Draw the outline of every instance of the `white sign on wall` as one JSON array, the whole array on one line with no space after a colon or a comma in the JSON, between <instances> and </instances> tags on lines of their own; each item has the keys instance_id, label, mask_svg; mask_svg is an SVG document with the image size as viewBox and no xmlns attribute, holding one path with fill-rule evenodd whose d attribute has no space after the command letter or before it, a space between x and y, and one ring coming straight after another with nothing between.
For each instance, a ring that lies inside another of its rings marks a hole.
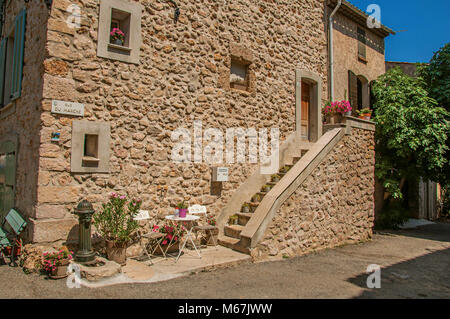
<instances>
[{"instance_id":1,"label":"white sign on wall","mask_svg":"<svg viewBox=\"0 0 450 319\"><path fill-rule=\"evenodd\" d=\"M213 181L220 182L227 182L228 180L228 167L213 167Z\"/></svg>"},{"instance_id":2,"label":"white sign on wall","mask_svg":"<svg viewBox=\"0 0 450 319\"><path fill-rule=\"evenodd\" d=\"M84 104L72 102L55 100L52 100L52 108L51 112L53 113L69 115L78 116L84 116Z\"/></svg>"}]
</instances>

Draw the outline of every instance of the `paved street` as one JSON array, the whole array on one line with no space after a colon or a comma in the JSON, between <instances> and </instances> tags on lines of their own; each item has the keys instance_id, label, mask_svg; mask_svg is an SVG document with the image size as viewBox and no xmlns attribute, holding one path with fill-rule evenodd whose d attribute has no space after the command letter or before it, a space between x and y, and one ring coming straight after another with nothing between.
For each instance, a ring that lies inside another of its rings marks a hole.
<instances>
[{"instance_id":1,"label":"paved street","mask_svg":"<svg viewBox=\"0 0 450 319\"><path fill-rule=\"evenodd\" d=\"M149 284L126 284L94 289L85 288L75 289L66 288L65 280L52 281L37 275L26 275L18 268L0 266L0 281L2 285L0 292L0 298L186 298L188 292L188 298L450 298L450 224L441 223L421 227L421 229L383 232L375 234L373 241L357 245L352 245L326 250L301 257L277 261L243 265L230 268L198 273L168 281ZM379 264L381 268L381 289L366 289L366 267L370 264Z\"/></svg>"}]
</instances>

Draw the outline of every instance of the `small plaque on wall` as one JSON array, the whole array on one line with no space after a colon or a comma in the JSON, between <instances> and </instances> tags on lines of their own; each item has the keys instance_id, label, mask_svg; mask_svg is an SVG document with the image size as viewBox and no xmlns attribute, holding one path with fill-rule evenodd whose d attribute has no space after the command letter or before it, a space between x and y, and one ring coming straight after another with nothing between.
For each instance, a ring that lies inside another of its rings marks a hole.
<instances>
[{"instance_id":1,"label":"small plaque on wall","mask_svg":"<svg viewBox=\"0 0 450 319\"><path fill-rule=\"evenodd\" d=\"M84 117L84 104L66 101L52 100L52 108L51 113L61 114Z\"/></svg>"},{"instance_id":2,"label":"small plaque on wall","mask_svg":"<svg viewBox=\"0 0 450 319\"><path fill-rule=\"evenodd\" d=\"M228 167L213 167L213 174L212 181L215 182L227 182L228 180Z\"/></svg>"}]
</instances>

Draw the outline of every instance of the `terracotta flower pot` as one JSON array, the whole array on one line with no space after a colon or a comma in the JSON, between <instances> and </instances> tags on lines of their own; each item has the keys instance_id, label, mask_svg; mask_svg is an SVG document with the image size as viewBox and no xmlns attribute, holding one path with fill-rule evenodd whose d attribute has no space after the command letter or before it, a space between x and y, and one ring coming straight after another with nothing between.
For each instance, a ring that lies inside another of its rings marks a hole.
<instances>
[{"instance_id":1,"label":"terracotta flower pot","mask_svg":"<svg viewBox=\"0 0 450 319\"><path fill-rule=\"evenodd\" d=\"M328 115L327 118L327 123L330 124L337 124L342 122L342 115L340 114L334 114L332 115Z\"/></svg>"},{"instance_id":2,"label":"terracotta flower pot","mask_svg":"<svg viewBox=\"0 0 450 319\"><path fill-rule=\"evenodd\" d=\"M125 244L123 247L116 247L114 242L106 240L106 249L107 257L108 259L117 263L121 265L125 265L126 263L126 250L127 248Z\"/></svg>"},{"instance_id":3,"label":"terracotta flower pot","mask_svg":"<svg viewBox=\"0 0 450 319\"><path fill-rule=\"evenodd\" d=\"M52 270L50 274L49 275L50 278L57 279L64 278L68 276L67 271L67 267L69 263L69 262L68 258L67 260L62 260L60 265L56 266L55 270Z\"/></svg>"}]
</instances>

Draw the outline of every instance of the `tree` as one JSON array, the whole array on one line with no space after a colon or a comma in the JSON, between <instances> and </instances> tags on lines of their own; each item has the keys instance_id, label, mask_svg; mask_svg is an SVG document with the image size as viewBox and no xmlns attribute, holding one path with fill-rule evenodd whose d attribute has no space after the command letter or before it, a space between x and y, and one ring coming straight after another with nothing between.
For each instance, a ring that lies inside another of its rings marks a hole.
<instances>
[{"instance_id":1,"label":"tree","mask_svg":"<svg viewBox=\"0 0 450 319\"><path fill-rule=\"evenodd\" d=\"M420 177L437 182L444 182L447 177L443 173L448 167L448 161L445 156L448 149L446 144L450 129L448 118L449 114L444 108L438 106L436 100L430 97L424 87L423 79L410 77L404 74L400 68L394 68L378 78L372 86L372 92L375 100L374 104L376 128L375 136L376 146L376 157L375 174L389 193L392 199L402 199L402 188L406 179Z\"/></svg>"},{"instance_id":2,"label":"tree","mask_svg":"<svg viewBox=\"0 0 450 319\"><path fill-rule=\"evenodd\" d=\"M439 106L444 107L449 113L450 109L450 43L447 43L435 53L429 63L430 64L421 64L418 68L418 75L424 79L425 88L428 92L430 97L434 98L437 102Z\"/></svg>"},{"instance_id":3,"label":"tree","mask_svg":"<svg viewBox=\"0 0 450 319\"><path fill-rule=\"evenodd\" d=\"M450 43L447 43L435 53L428 64L422 64L418 66L418 75L423 78L423 82L424 87L428 92L430 97L434 98L437 101L438 105L450 112ZM447 165L445 169L441 173L441 181L444 209L443 214L450 214L450 165ZM447 161L450 162L450 150L448 150L446 156ZM447 147L450 149L450 137L447 140ZM450 121L450 120L447 116L447 120Z\"/></svg>"}]
</instances>

